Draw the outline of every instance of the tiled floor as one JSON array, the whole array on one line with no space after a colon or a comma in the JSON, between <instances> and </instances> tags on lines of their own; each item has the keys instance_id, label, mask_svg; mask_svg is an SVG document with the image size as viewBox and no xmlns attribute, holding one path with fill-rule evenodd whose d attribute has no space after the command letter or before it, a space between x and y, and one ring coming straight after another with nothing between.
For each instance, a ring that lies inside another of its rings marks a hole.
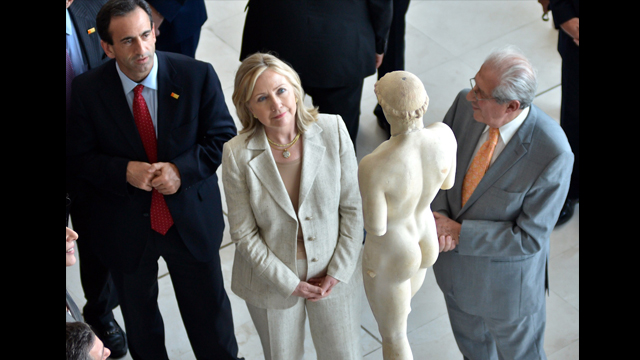
<instances>
[{"instance_id":1,"label":"tiled floor","mask_svg":"<svg viewBox=\"0 0 640 360\"><path fill-rule=\"evenodd\" d=\"M491 49L507 44L518 45L539 70L539 94L534 102L555 119L559 119L560 105L560 70L561 60L556 50L557 32L550 22L541 21L541 7L536 0L503 1L447 1L413 0L407 13L406 44L406 69L421 78L430 97L430 105L425 118L426 124L441 120L460 89L469 87L469 78L473 77ZM547 327L545 341L545 349L549 360L570 360L579 358L579 204L571 221L555 230L551 236L550 277L551 291L547 301ZM203 28L196 58L212 63L220 77L230 111L236 117L231 97L235 72L239 64L238 58L244 21L245 0L210 1L206 1L209 19ZM409 317L408 334L415 359L445 360L462 358L452 334L443 297L430 268L423 286L412 300L412 311ZM232 303L235 328L241 356L249 360L263 359L260 342L243 301L229 290L234 249L227 231L220 251L227 290ZM165 321L167 347L171 359L182 360L194 359L179 313L165 264L161 259L159 304ZM376 103L373 88L376 78L372 76L365 80L362 103L361 125L357 145L359 159L369 153L383 141L383 134L376 124L372 111ZM380 336L376 324L364 295L361 337L364 360L382 359ZM81 308L85 302L76 265L67 269L66 276L67 287ZM306 353L305 359L315 359L315 351L307 330ZM119 307L115 311L119 324L124 325ZM124 359L132 359L128 354Z\"/></svg>"}]
</instances>

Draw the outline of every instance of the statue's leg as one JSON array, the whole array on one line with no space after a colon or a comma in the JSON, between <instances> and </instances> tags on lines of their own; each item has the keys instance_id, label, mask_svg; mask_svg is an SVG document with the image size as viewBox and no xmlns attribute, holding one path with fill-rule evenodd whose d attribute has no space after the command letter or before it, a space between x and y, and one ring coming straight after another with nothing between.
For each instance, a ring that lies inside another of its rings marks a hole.
<instances>
[{"instance_id":1,"label":"statue's leg","mask_svg":"<svg viewBox=\"0 0 640 360\"><path fill-rule=\"evenodd\" d=\"M437 234L435 221L433 216L427 216L422 224L425 228L418 243L420 247L422 258L420 268L425 269L432 266L436 261L439 255L439 244Z\"/></svg>"},{"instance_id":2,"label":"statue's leg","mask_svg":"<svg viewBox=\"0 0 640 360\"><path fill-rule=\"evenodd\" d=\"M420 268L416 273L410 280L411 286L411 297L413 297L421 287L424 281L426 275L427 269L425 268Z\"/></svg>"},{"instance_id":3,"label":"statue's leg","mask_svg":"<svg viewBox=\"0 0 640 360\"><path fill-rule=\"evenodd\" d=\"M407 280L402 282L392 281L381 274L373 278L364 273L365 292L375 318L378 324L379 329L383 342L383 356L384 360L412 360L413 358L410 346L406 335L407 325L407 317L410 311L410 304L412 288L410 280Z\"/></svg>"}]
</instances>

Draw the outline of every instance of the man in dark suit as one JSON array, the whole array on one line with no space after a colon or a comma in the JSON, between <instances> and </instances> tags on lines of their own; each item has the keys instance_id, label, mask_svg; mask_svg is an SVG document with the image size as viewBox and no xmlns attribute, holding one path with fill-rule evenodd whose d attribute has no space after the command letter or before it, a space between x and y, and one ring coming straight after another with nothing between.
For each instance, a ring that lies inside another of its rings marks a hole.
<instances>
[{"instance_id":1,"label":"man in dark suit","mask_svg":"<svg viewBox=\"0 0 640 360\"><path fill-rule=\"evenodd\" d=\"M236 128L227 108L218 78L212 66L179 54L154 51L155 37L150 7L142 0L112 0L104 5L97 17L97 27L103 49L111 61L76 78L73 83L71 113L67 139L67 151L74 178L79 182L80 192L92 206L88 209L91 225L88 230L94 239L100 255L111 271L117 290L124 319L131 356L135 359L169 359L164 343L164 326L158 307L158 260L161 255L167 264L184 324L195 355L199 359L237 359L238 346L235 337L230 303L224 288L218 252L224 228L216 168L221 164L222 145L236 134Z\"/></svg>"},{"instance_id":2,"label":"man in dark suit","mask_svg":"<svg viewBox=\"0 0 640 360\"><path fill-rule=\"evenodd\" d=\"M394 71L405 70L405 39L406 21L405 17L409 7L410 0L393 0L393 17L389 33L387 50L382 63L378 69L378 81L388 73ZM383 129L387 137L387 139L391 137L390 129L390 125L385 116L380 104L377 104L374 110L378 125Z\"/></svg>"},{"instance_id":3,"label":"man in dark suit","mask_svg":"<svg viewBox=\"0 0 640 360\"><path fill-rule=\"evenodd\" d=\"M552 0L548 5L553 14L554 25L559 31L557 49L562 58L562 94L560 123L566 134L575 156L570 186L568 195L558 220L558 225L565 223L572 217L575 205L579 200L579 0Z\"/></svg>"},{"instance_id":4,"label":"man in dark suit","mask_svg":"<svg viewBox=\"0 0 640 360\"><path fill-rule=\"evenodd\" d=\"M557 123L532 103L537 87L536 76L531 64L523 55L510 47L491 53L471 82L472 88L461 91L446 115L443 122L452 128L458 144L455 186L448 190L439 192L431 205L435 217L441 252L433 268L437 282L444 295L454 336L465 359L546 359L543 346L546 317L545 288L548 288L547 273L550 246L549 239L567 192L574 158L565 134Z\"/></svg>"},{"instance_id":5,"label":"man in dark suit","mask_svg":"<svg viewBox=\"0 0 640 360\"><path fill-rule=\"evenodd\" d=\"M355 147L359 123L360 105L364 78L375 73L383 58L392 17L392 0L335 0L313 1L285 0L252 0L247 5L248 9L245 22L240 60L256 52L272 52L280 58L290 64L299 75L305 92L312 97L314 105L319 107L322 113L340 114L345 123Z\"/></svg>"},{"instance_id":6,"label":"man in dark suit","mask_svg":"<svg viewBox=\"0 0 640 360\"><path fill-rule=\"evenodd\" d=\"M162 51L177 52L194 58L199 41L202 26L207 19L207 13L204 0L149 0L148 2L152 10L152 14L156 28L156 49Z\"/></svg>"},{"instance_id":7,"label":"man in dark suit","mask_svg":"<svg viewBox=\"0 0 640 360\"><path fill-rule=\"evenodd\" d=\"M83 229L90 223L85 215L88 204L82 202L82 198L77 198L71 189L67 186L69 202L67 209L67 227L70 214L75 230L82 234L82 244L78 246L82 255L82 261L80 267L80 277L86 301L83 311L85 321L95 329L98 336L112 351L111 358L119 358L125 355L127 351L126 338L124 332L114 318L112 309L118 306L117 294L108 270L97 256L92 246L92 239ZM67 0L67 52L72 66L68 68L67 81L67 105L70 105L70 81L75 77L102 64L108 60L100 44L100 39L96 29L96 16L102 6L108 0ZM69 115L69 109L67 109L67 120Z\"/></svg>"}]
</instances>

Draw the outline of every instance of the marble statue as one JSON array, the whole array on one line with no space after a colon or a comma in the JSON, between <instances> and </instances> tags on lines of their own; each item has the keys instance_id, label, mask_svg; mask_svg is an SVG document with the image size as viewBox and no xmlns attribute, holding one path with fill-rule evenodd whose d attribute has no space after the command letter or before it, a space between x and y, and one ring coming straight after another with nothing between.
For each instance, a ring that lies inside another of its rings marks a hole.
<instances>
[{"instance_id":1,"label":"marble statue","mask_svg":"<svg viewBox=\"0 0 640 360\"><path fill-rule=\"evenodd\" d=\"M430 206L439 189L448 189L453 186L455 174L457 144L452 131L448 126L440 122L424 127L423 118L428 106L429 99L421 80L410 72L396 71L387 74L375 84L375 93L391 128L391 138L381 144L360 162L358 176L363 205L364 223L366 234L362 265L366 295L378 325L383 342L383 356L385 360L404 360L413 359L406 333L411 299L422 285L428 268L434 264L439 254L439 246L434 218Z\"/></svg>"}]
</instances>

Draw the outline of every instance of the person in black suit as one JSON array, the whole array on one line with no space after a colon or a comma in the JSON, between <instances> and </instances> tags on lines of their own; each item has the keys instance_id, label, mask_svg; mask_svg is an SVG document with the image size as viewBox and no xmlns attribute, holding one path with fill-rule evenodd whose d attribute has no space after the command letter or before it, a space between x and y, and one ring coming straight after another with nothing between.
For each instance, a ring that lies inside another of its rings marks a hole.
<instances>
[{"instance_id":1,"label":"person in black suit","mask_svg":"<svg viewBox=\"0 0 640 360\"><path fill-rule=\"evenodd\" d=\"M557 49L562 58L562 94L560 123L567 136L575 157L569 192L558 220L557 225L565 223L572 217L575 205L579 200L579 0L551 0L548 8L552 11L555 28L559 29L559 35Z\"/></svg>"},{"instance_id":2,"label":"person in black suit","mask_svg":"<svg viewBox=\"0 0 640 360\"><path fill-rule=\"evenodd\" d=\"M177 52L195 58L195 55L199 41L202 26L207 19L207 13L204 0L148 0L156 26L156 49L162 51Z\"/></svg>"},{"instance_id":3,"label":"person in black suit","mask_svg":"<svg viewBox=\"0 0 640 360\"><path fill-rule=\"evenodd\" d=\"M381 65L378 69L378 81L388 73L394 71L405 70L405 36L406 22L405 17L409 7L410 0L393 0L393 16L389 34L387 50ZM390 125L386 119L381 106L378 103L374 109L378 124L385 132L387 139L391 137L390 129Z\"/></svg>"},{"instance_id":4,"label":"person in black suit","mask_svg":"<svg viewBox=\"0 0 640 360\"><path fill-rule=\"evenodd\" d=\"M110 269L117 289L131 355L135 359L168 359L164 338L164 326L158 306L158 260L161 255L167 263L181 315L195 356L199 359L237 359L238 345L235 337L230 303L224 288L219 253L224 227L216 170L220 164L223 144L237 133L234 122L228 111L218 77L211 65L180 54L155 51L155 37L150 8L144 0L110 0L97 15L97 28L103 49L111 60L101 66L75 78L73 83L71 113L67 137L67 153L73 176L91 206L87 215L91 220L88 230L95 240L98 253ZM161 230L155 226L157 210L164 216Z\"/></svg>"},{"instance_id":5,"label":"person in black suit","mask_svg":"<svg viewBox=\"0 0 640 360\"><path fill-rule=\"evenodd\" d=\"M301 78L302 86L322 113L339 114L345 122L352 141L355 147L359 124L360 106L364 78L375 73L383 60L392 16L392 0L336 0L314 1L284 0L249 0L244 28L240 60L257 52L271 52L282 60L291 65Z\"/></svg>"},{"instance_id":6,"label":"person in black suit","mask_svg":"<svg viewBox=\"0 0 640 360\"><path fill-rule=\"evenodd\" d=\"M86 321L95 329L98 336L112 351L111 358L117 358L123 357L127 351L126 337L124 332L116 321L112 310L118 306L117 294L108 270L94 252L91 236L83 236L83 240L79 248L82 255L82 261L79 269L81 282L86 300L83 312ZM79 1L67 0L67 51L71 59L73 76L77 76L104 63L108 60L100 44L100 38L96 31L96 15L107 0L83 0ZM72 188L67 184L67 194L69 203L67 207L67 227L71 216L74 229L84 234L83 228L88 225L86 204L81 197L77 197ZM68 77L67 81L71 81L72 77ZM66 84L69 89L71 84ZM70 91L66 96L70 97ZM71 103L67 98L67 104ZM69 113L67 109L67 120Z\"/></svg>"}]
</instances>

